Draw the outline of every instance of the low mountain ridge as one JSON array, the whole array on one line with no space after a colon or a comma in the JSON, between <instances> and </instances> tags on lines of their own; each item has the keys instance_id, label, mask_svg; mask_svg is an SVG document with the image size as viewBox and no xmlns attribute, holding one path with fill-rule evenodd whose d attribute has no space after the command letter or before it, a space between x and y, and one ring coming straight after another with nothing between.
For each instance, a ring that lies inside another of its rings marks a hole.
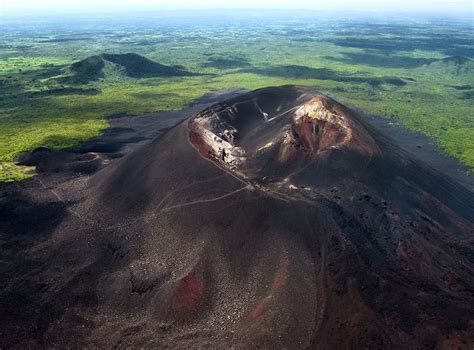
<instances>
[{"instance_id":1,"label":"low mountain ridge","mask_svg":"<svg viewBox=\"0 0 474 350\"><path fill-rule=\"evenodd\" d=\"M164 65L137 54L131 53L125 54L104 54L91 56L77 62L73 63L70 67L71 76L65 80L74 83L86 83L108 77L107 70L107 66L112 65L112 69L127 77L134 78L172 77L187 76L193 75L193 73L186 71L181 67Z\"/></svg>"},{"instance_id":2,"label":"low mountain ridge","mask_svg":"<svg viewBox=\"0 0 474 350\"><path fill-rule=\"evenodd\" d=\"M440 59L422 67L422 69L427 69L436 71L442 74L446 74L463 80L464 81L468 80L472 82L474 75L474 60L470 58L461 56L451 56L444 58Z\"/></svg>"}]
</instances>

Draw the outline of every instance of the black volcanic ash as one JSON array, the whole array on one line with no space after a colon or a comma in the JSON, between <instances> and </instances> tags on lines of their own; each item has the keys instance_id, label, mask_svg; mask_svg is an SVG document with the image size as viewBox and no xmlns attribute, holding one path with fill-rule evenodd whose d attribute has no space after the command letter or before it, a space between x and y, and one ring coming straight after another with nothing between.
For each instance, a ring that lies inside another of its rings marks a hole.
<instances>
[{"instance_id":1,"label":"black volcanic ash","mask_svg":"<svg viewBox=\"0 0 474 350\"><path fill-rule=\"evenodd\" d=\"M75 202L64 202L61 207L41 207L39 212L24 198L16 198L23 211L4 201L0 229L20 240L19 221L35 220L24 229L38 228L44 238L22 250L24 255L5 261L2 275L10 278L1 291L0 347L89 347L258 348L328 348L332 349L471 348L473 343L474 265L473 255L474 194L408 155L354 112L331 99L307 88L289 86L259 90L219 103L191 117L163 135L96 173L87 182L73 181L54 188L58 195L74 193ZM52 222L50 212L60 219Z\"/></svg>"}]
</instances>

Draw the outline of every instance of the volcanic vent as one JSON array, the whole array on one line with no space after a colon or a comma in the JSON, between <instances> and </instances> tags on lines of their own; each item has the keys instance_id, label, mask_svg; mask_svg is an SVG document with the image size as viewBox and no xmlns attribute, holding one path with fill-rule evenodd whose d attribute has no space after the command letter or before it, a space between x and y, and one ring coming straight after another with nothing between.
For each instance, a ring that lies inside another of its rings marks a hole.
<instances>
[{"instance_id":1,"label":"volcanic vent","mask_svg":"<svg viewBox=\"0 0 474 350\"><path fill-rule=\"evenodd\" d=\"M271 186L280 190L284 187L289 188L304 187L309 184L303 179L306 166L310 172L318 163L327 161L333 155L345 158L350 164L355 154L361 157L372 157L380 154L379 148L367 129L341 105L327 97L301 88L300 94L292 100L277 97L272 101L272 94L279 93L272 90L264 90L254 94L249 94L247 98L239 98L215 105L203 111L189 120L190 140L202 155L241 178L258 186Z\"/></svg>"},{"instance_id":2,"label":"volcanic vent","mask_svg":"<svg viewBox=\"0 0 474 350\"><path fill-rule=\"evenodd\" d=\"M280 152L279 162L284 162L288 161L288 154L292 154L296 157L297 150L312 153L315 157L320 153L332 148L348 146L352 139L352 123L341 113L333 109L330 101L327 97L317 96L284 112L271 117L261 109L256 98L246 102L254 105L257 116L251 121L254 137L261 137L252 144L244 144L236 126L250 129L239 120L249 116L241 116L249 111L238 112L242 102L235 103L230 106L225 104L216 105L194 117L189 122L191 139L195 146L206 156L234 169L242 168L246 158L244 155L254 158L278 144ZM273 129L281 125L281 129L273 141L265 144L265 129ZM255 144L260 147L255 150Z\"/></svg>"}]
</instances>

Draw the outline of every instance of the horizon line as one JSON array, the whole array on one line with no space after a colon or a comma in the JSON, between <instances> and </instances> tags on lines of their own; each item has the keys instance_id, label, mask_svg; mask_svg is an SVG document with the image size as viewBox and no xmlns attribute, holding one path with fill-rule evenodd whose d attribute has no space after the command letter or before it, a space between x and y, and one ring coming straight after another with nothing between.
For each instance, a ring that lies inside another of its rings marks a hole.
<instances>
[{"instance_id":1,"label":"horizon line","mask_svg":"<svg viewBox=\"0 0 474 350\"><path fill-rule=\"evenodd\" d=\"M118 13L162 13L193 12L222 11L229 12L235 11L244 12L254 11L269 12L281 12L285 11L294 12L310 12L314 13L319 12L347 14L395 14L421 16L419 15L433 16L452 17L453 15L463 17L469 17L474 21L473 11L456 10L448 11L434 10L428 11L420 9L354 9L332 8L323 7L317 8L312 7L292 8L287 8L277 7L273 8L267 7L258 8L244 7L217 7L195 8L191 7L187 8L174 8L142 7L144 8L118 9L105 9L105 8L86 10L70 9L44 10L27 12L13 11L9 13L4 13L0 10L0 20L1 18L44 17L50 17L60 15L102 15Z\"/></svg>"}]
</instances>

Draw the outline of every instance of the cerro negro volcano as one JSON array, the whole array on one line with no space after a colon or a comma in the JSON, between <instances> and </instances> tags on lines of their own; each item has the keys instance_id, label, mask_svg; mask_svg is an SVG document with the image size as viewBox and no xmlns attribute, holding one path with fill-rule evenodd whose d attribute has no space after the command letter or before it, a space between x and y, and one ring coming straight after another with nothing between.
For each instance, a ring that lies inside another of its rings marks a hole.
<instances>
[{"instance_id":1,"label":"cerro negro volcano","mask_svg":"<svg viewBox=\"0 0 474 350\"><path fill-rule=\"evenodd\" d=\"M85 180L67 183L76 199L58 212L62 219L54 225L38 218L37 228L48 231L48 240L36 246L27 264L10 267L21 275L2 292L4 329L14 329L3 340L8 345L158 346L182 347L303 348L327 349L368 348L467 348L473 344L474 266L472 245L474 202L472 193L401 150L394 141L372 128L362 117L332 99L305 87L286 86L253 91L214 105L194 115L151 142L107 166ZM36 294L20 303L19 290L24 295L26 286Z\"/></svg>"}]
</instances>

